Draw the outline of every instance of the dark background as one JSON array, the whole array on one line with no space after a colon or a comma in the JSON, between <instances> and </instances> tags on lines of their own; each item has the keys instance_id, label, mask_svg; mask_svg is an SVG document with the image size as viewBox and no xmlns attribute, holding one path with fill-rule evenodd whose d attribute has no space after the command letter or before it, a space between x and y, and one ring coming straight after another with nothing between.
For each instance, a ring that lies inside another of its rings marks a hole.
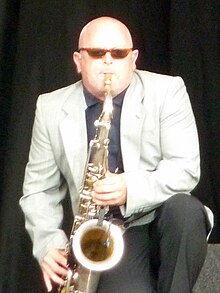
<instances>
[{"instance_id":1,"label":"dark background","mask_svg":"<svg viewBox=\"0 0 220 293\"><path fill-rule=\"evenodd\" d=\"M88 21L96 17L106 15L115 17L121 20L129 27L134 39L134 47L140 49L140 57L138 61L138 68L163 73L182 76L187 86L196 118L199 134L201 150L201 165L202 169L201 180L193 193L212 209L215 215L215 225L209 241L213 243L220 243L220 108L220 45L219 21L220 15L220 0L184 0L180 1L144 0L132 1L124 0L106 1L54 0L28 1L0 0L0 252L0 293L31 293L38 293L43 292L42 279L38 265L31 255L31 243L25 231L23 216L17 204L22 193L22 185L25 165L27 161L36 101L38 94L68 85L78 79L72 60L72 53L77 47L77 42L80 30ZM65 226L67 230L72 221L67 200L65 204L67 214Z\"/></svg>"}]
</instances>

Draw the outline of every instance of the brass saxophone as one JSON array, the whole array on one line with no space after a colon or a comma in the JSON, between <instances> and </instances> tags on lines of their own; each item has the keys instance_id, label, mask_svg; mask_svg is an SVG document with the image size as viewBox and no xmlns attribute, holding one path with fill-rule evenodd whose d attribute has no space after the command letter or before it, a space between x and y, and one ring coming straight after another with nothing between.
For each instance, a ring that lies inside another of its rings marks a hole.
<instances>
[{"instance_id":1,"label":"brass saxophone","mask_svg":"<svg viewBox=\"0 0 220 293\"><path fill-rule=\"evenodd\" d=\"M90 141L88 154L82 183L79 192L79 204L78 211L74 218L73 224L66 250L67 254L68 273L63 285L58 289L58 293L95 293L99 282L100 272L111 268L117 264L122 257L124 245L121 230L118 226L114 225L111 221L111 218L108 222L105 218L108 211L108 207L98 206L92 201L93 183L104 178L108 169L108 156L109 132L111 124L113 107L111 91L111 74L105 74L105 98L101 115L95 122L96 132L95 138Z\"/></svg>"}]
</instances>

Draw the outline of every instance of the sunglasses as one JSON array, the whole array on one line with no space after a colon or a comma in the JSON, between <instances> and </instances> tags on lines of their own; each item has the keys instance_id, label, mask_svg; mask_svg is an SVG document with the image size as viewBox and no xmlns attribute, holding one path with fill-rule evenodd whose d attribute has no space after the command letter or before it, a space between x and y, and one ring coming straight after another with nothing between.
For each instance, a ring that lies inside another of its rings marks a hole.
<instances>
[{"instance_id":1,"label":"sunglasses","mask_svg":"<svg viewBox=\"0 0 220 293\"><path fill-rule=\"evenodd\" d=\"M117 59L122 59L126 57L132 50L131 48L127 49L111 49L93 48L80 48L79 51L86 51L90 57L94 58L95 59L100 59L104 57L107 52L109 52L111 54L112 58Z\"/></svg>"}]
</instances>

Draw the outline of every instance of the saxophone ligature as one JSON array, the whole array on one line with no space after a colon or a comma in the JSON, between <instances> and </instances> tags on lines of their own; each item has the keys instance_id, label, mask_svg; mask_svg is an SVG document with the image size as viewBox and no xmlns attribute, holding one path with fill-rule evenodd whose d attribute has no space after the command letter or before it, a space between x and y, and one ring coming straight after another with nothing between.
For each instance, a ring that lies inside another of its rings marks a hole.
<instances>
[{"instance_id":1,"label":"saxophone ligature","mask_svg":"<svg viewBox=\"0 0 220 293\"><path fill-rule=\"evenodd\" d=\"M86 165L84 169L84 174L81 186L79 192L79 202L78 211L74 218L72 228L66 250L67 254L68 273L63 285L58 289L58 293L95 293L99 282L100 273L113 267L120 261L123 253L124 244L121 230L117 225L113 224L111 218L107 221L106 216L109 207L97 206L92 199L93 184L98 180L105 178L108 167L108 156L109 132L111 125L113 106L111 91L111 74L105 74L105 94L102 112L97 121L95 121L96 133L95 137L90 142Z\"/></svg>"}]
</instances>

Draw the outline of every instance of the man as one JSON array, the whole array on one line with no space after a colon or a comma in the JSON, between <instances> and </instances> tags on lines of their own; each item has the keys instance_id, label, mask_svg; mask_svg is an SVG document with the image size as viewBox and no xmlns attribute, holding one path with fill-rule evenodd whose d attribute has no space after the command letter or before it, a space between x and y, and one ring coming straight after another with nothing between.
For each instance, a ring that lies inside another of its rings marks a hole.
<instances>
[{"instance_id":1,"label":"man","mask_svg":"<svg viewBox=\"0 0 220 293\"><path fill-rule=\"evenodd\" d=\"M105 179L97 181L94 185L93 200L99 205L117 206L126 230L124 234L125 250L122 260L116 267L102 274L97 292L119 292L123 293L138 292L191 292L204 261L207 247L206 239L209 225L205 208L199 201L190 195L190 191L197 185L200 176L198 139L194 117L184 83L180 77L172 77L136 70L136 62L139 50L133 50L132 38L126 26L118 20L108 17L101 17L90 22L83 29L80 35L78 52L73 52L73 59L83 80L65 88L40 96L38 100L29 159L26 169L24 184L24 194L20 201L26 220L26 227L33 242L33 252L40 264L48 292L52 289L53 284L63 284L62 276L67 274L65 246L68 238L61 229L63 217L62 203L68 188L71 196L73 213L76 214L80 185L86 160L88 143L93 138L94 130L93 122L99 117L104 96L104 74L112 74L113 120L110 132L109 159L109 171ZM114 169L120 167L120 174L114 174Z\"/></svg>"}]
</instances>

